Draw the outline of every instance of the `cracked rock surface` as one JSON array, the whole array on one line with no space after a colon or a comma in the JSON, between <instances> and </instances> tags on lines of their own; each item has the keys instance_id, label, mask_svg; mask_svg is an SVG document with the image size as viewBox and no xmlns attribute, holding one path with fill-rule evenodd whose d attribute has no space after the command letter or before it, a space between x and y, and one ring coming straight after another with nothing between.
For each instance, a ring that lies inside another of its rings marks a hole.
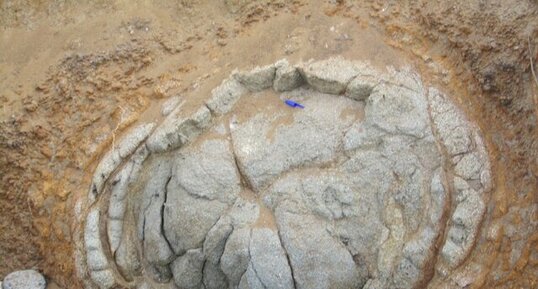
<instances>
[{"instance_id":1,"label":"cracked rock surface","mask_svg":"<svg viewBox=\"0 0 538 289\"><path fill-rule=\"evenodd\" d=\"M160 125L142 126L134 130L131 145L122 142L122 151L112 150L97 168L89 194L80 265L92 288L111 288L116 285L131 288L417 288L427 283L435 271L445 275L463 262L474 245L483 217L491 181L489 160L477 127L441 92L424 84L413 71L389 69L382 74L366 64L338 58L294 65L283 61L249 71L236 72L221 84L198 110L183 113L181 103L174 109L167 108L166 118ZM282 99L291 99L304 105L304 109L285 106Z\"/></svg>"}]
</instances>

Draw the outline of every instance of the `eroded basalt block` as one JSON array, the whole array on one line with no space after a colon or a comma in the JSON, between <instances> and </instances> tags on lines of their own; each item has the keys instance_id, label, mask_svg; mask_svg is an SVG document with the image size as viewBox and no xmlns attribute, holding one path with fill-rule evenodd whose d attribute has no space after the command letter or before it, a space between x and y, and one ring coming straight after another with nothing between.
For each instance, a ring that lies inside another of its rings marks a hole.
<instances>
[{"instance_id":1,"label":"eroded basalt block","mask_svg":"<svg viewBox=\"0 0 538 289\"><path fill-rule=\"evenodd\" d=\"M292 66L285 60L249 71L235 73L214 89L205 104L196 109L185 110L178 98L163 106L164 121L157 127L144 125L124 139L98 165L88 199L89 211L83 233L85 266L90 280L101 289L119 285L129 288L140 288L158 283L159 288L420 288L435 270L447 272L464 263L475 244L486 209L487 193L491 185L491 173L487 153L479 131L445 95L433 88L425 88L419 76L410 70L388 68L386 72L380 72L363 63L336 58ZM283 98L299 101L305 109L290 108L280 103ZM248 111L236 105L243 97L248 97ZM282 94L258 92L270 88Z\"/></svg>"}]
</instances>

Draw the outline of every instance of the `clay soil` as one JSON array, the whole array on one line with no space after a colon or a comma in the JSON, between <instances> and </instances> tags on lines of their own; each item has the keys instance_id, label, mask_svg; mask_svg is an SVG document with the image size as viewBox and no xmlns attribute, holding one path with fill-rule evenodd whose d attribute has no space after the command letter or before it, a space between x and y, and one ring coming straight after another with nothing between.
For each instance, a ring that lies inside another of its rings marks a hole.
<instances>
[{"instance_id":1,"label":"clay soil","mask_svg":"<svg viewBox=\"0 0 538 289\"><path fill-rule=\"evenodd\" d=\"M235 68L248 68L286 58L291 62L340 55L352 59L367 60L379 67L408 65L421 72L426 82L442 87L482 129L493 163L495 186L490 195L487 214L476 246L466 262L455 273L460 286L472 288L538 288L538 82L530 64L538 62L538 0L474 0L364 1L248 0L78 1L18 1L0 0L0 279L13 270L36 268L52 283L62 288L79 288L74 266L72 236L75 227L74 202L87 192L89 178L100 155L131 125L142 120L159 120L159 105L168 97L176 95L201 101L209 96L209 91ZM435 275L428 287L437 289L445 280Z\"/></svg>"}]
</instances>

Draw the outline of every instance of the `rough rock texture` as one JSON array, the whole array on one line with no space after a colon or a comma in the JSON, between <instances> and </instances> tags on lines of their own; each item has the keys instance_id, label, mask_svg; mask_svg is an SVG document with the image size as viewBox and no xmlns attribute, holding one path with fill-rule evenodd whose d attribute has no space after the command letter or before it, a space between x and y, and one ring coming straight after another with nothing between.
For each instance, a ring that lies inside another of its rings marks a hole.
<instances>
[{"instance_id":1,"label":"rough rock texture","mask_svg":"<svg viewBox=\"0 0 538 289\"><path fill-rule=\"evenodd\" d=\"M216 88L212 90L210 99L205 103L211 112L217 115L221 115L226 113L230 111L233 107L239 98L247 92L247 89L241 85L238 81L233 78L229 78L231 79L224 80L221 85Z\"/></svg>"},{"instance_id":2,"label":"rough rock texture","mask_svg":"<svg viewBox=\"0 0 538 289\"><path fill-rule=\"evenodd\" d=\"M251 271L256 273L255 276L258 282L265 286L262 288L294 288L294 281L286 252L283 248L279 238L278 233L273 230L266 228L253 228L250 245ZM250 274L245 280L250 284L256 282Z\"/></svg>"},{"instance_id":3,"label":"rough rock texture","mask_svg":"<svg viewBox=\"0 0 538 289\"><path fill-rule=\"evenodd\" d=\"M276 69L275 65L268 65L270 66L259 67L247 72L236 72L232 75L236 80L247 88L251 91L258 91L272 87Z\"/></svg>"},{"instance_id":4,"label":"rough rock texture","mask_svg":"<svg viewBox=\"0 0 538 289\"><path fill-rule=\"evenodd\" d=\"M47 284L45 278L38 272L34 270L24 270L20 271L16 271L8 274L5 278L0 284L0 288L5 289L45 289Z\"/></svg>"},{"instance_id":5,"label":"rough rock texture","mask_svg":"<svg viewBox=\"0 0 538 289\"><path fill-rule=\"evenodd\" d=\"M190 250L180 257L177 258L171 265L175 283L178 287L187 289L194 288L200 288L202 283L203 274L204 257L201 249L197 249L193 250Z\"/></svg>"},{"instance_id":6,"label":"rough rock texture","mask_svg":"<svg viewBox=\"0 0 538 289\"><path fill-rule=\"evenodd\" d=\"M148 124L143 124L130 130L123 139L108 152L99 163L94 173L93 179L88 198L89 200L94 201L97 195L101 193L105 182L124 159L134 152L137 148L148 136L155 126L152 122Z\"/></svg>"},{"instance_id":7,"label":"rough rock texture","mask_svg":"<svg viewBox=\"0 0 538 289\"><path fill-rule=\"evenodd\" d=\"M308 63L300 67L301 74L303 75L307 83L313 87L314 89L323 93L334 94L338 95L344 92L349 82L359 74L358 68L352 63L341 58L330 58L323 61Z\"/></svg>"},{"instance_id":8,"label":"rough rock texture","mask_svg":"<svg viewBox=\"0 0 538 289\"><path fill-rule=\"evenodd\" d=\"M148 149L152 152L163 152L169 149L173 149L178 148L190 141L209 125L211 118L211 114L208 108L203 106L185 119L176 115L181 111L179 106L175 111L175 113L170 114L149 138L147 142Z\"/></svg>"},{"instance_id":9,"label":"rough rock texture","mask_svg":"<svg viewBox=\"0 0 538 289\"><path fill-rule=\"evenodd\" d=\"M469 254L476 241L485 210L485 200L491 181L489 161L479 132L447 98L435 89L424 87L419 76L408 69L377 72L365 64L333 58L327 60L302 64L297 68L284 61L247 72L236 73L214 90L208 101L197 110L183 112L179 104L138 150L108 173L110 180L102 179L104 190L111 196L103 202L98 195L88 215L84 235L87 266L91 280L102 289L118 284L133 288L155 282L166 288L346 288L421 288L434 273L443 274L457 267ZM290 108L282 104L277 93L248 95L267 88L286 92L286 97L299 101L305 109ZM242 97L248 97L249 106L266 105L248 113L233 106ZM108 213L106 222L99 222L101 210Z\"/></svg>"},{"instance_id":10,"label":"rough rock texture","mask_svg":"<svg viewBox=\"0 0 538 289\"><path fill-rule=\"evenodd\" d=\"M278 92L287 91L293 90L301 86L305 82L301 75L298 68L290 65L287 60L283 60L275 63L276 69L275 76L273 85L273 89Z\"/></svg>"},{"instance_id":11,"label":"rough rock texture","mask_svg":"<svg viewBox=\"0 0 538 289\"><path fill-rule=\"evenodd\" d=\"M377 83L378 80L373 76L367 75L359 75L353 79L347 86L345 93L346 96L352 99L360 101L365 100L369 97Z\"/></svg>"}]
</instances>

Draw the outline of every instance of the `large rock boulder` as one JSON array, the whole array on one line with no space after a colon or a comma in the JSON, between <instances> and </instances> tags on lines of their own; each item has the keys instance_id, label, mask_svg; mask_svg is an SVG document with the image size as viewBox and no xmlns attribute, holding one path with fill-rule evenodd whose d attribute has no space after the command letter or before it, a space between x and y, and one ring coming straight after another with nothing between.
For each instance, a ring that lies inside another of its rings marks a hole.
<instances>
[{"instance_id":1,"label":"large rock boulder","mask_svg":"<svg viewBox=\"0 0 538 289\"><path fill-rule=\"evenodd\" d=\"M183 107L179 97L166 106L164 121L155 129L151 124L121 140L119 150L111 150L98 165L88 197L86 221L82 235L84 246L82 267L96 287L150 288L154 284L160 288L216 289L221 288L261 289L268 288L421 288L436 269L442 276L464 263L476 241L486 209L485 199L491 183L489 161L479 131L447 97L433 88L426 88L418 75L410 70L387 68L387 72L378 72L367 64L337 58L292 65L286 61L235 73L216 87L200 107ZM303 107L289 107L283 100L293 100Z\"/></svg>"}]
</instances>

